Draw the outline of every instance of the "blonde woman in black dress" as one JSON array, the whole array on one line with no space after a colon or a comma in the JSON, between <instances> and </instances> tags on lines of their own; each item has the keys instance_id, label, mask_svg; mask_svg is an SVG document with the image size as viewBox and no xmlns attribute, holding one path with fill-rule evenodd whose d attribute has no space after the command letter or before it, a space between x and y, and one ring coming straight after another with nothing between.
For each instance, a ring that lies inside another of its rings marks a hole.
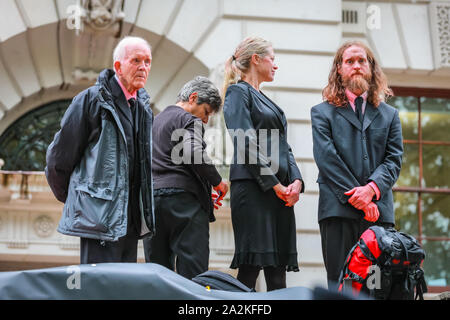
<instances>
[{"instance_id":1,"label":"blonde woman in black dress","mask_svg":"<svg viewBox=\"0 0 450 320\"><path fill-rule=\"evenodd\" d=\"M224 104L225 121L234 145L233 163L230 168L231 194L231 212L235 243L235 253L230 268L239 268L237 279L253 289L261 269L263 268L268 291L286 287L286 271L298 271L295 218L293 205L299 200L299 194L305 190L301 174L287 140L287 122L283 110L279 107L260 90L260 83L273 81L275 72L278 68L274 61L275 57L271 43L261 38L253 37L244 40L239 44L234 53L227 61L225 67L224 92L226 92Z\"/></svg>"}]
</instances>

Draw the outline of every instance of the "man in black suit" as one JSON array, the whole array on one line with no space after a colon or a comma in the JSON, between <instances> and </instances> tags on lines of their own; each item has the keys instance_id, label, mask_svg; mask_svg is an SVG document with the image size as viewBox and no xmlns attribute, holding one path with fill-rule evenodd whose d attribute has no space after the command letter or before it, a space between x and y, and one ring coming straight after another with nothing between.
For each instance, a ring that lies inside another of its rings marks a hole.
<instances>
[{"instance_id":1,"label":"man in black suit","mask_svg":"<svg viewBox=\"0 0 450 320\"><path fill-rule=\"evenodd\" d=\"M153 115L149 101L150 97L144 88L151 66L151 47L144 39L136 37L126 37L117 44L113 54L114 70L106 69L101 72L95 85L88 88L75 97L61 121L61 127L48 149L46 173L49 184L57 199L65 203L61 220L57 230L63 234L80 237L80 263L123 262L136 262L138 239L154 233L153 201L151 168L152 128Z\"/></svg>"},{"instance_id":2,"label":"man in black suit","mask_svg":"<svg viewBox=\"0 0 450 320\"><path fill-rule=\"evenodd\" d=\"M320 190L318 216L320 228L323 254L329 288L335 288L347 254L363 232L371 225L393 226L395 222L394 215L392 188L400 173L403 150L401 126L398 111L383 101L393 92L388 88L386 78L370 49L363 44L355 41L346 43L337 51L329 77L329 83L323 91L324 102L311 108L314 158L319 169L318 181Z\"/></svg>"}]
</instances>

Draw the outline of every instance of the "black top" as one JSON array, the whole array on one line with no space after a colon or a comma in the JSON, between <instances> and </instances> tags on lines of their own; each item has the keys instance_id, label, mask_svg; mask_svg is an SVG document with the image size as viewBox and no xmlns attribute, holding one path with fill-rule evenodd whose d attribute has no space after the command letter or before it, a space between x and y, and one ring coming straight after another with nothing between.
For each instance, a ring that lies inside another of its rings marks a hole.
<instances>
[{"instance_id":1,"label":"black top","mask_svg":"<svg viewBox=\"0 0 450 320\"><path fill-rule=\"evenodd\" d=\"M304 189L303 179L290 146L287 141L287 121L283 111L277 105L261 92L254 89L251 85L244 81L230 86L227 90L224 105L224 116L226 124L234 145L233 161L230 167L230 180L255 179L263 191L269 190L275 185L279 183L287 185L298 179L302 181L302 193ZM249 161L252 153L258 151L256 164ZM240 132L245 132L245 140L240 136ZM241 163L239 158L245 159L246 163ZM262 133L266 133L265 138Z\"/></svg>"},{"instance_id":2,"label":"black top","mask_svg":"<svg viewBox=\"0 0 450 320\"><path fill-rule=\"evenodd\" d=\"M153 127L153 169L154 189L171 188L179 188L194 194L200 202L205 211L210 214L210 220L214 221L212 200L211 199L211 185L216 186L221 182L222 178L213 164L205 162L203 156L197 153L204 153L206 148L206 144L203 140L204 130L201 120L178 106L173 105L168 107L155 117ZM198 141L195 139L194 130L201 130L195 135L201 138L201 146L197 145ZM190 150L186 150L186 146L190 146ZM186 156L189 152L191 156ZM174 158L171 157L173 152Z\"/></svg>"}]
</instances>

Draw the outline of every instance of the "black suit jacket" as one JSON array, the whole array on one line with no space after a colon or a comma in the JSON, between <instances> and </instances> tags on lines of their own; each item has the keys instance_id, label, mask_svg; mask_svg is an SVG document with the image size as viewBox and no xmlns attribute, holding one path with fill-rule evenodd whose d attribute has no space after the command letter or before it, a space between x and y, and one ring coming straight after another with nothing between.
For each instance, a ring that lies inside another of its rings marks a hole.
<instances>
[{"instance_id":1,"label":"black suit jacket","mask_svg":"<svg viewBox=\"0 0 450 320\"><path fill-rule=\"evenodd\" d=\"M376 108L367 101L363 124L359 121L350 105L340 108L325 102L311 108L314 158L319 169L318 181L320 193L319 200L319 221L325 218L334 216L349 218L356 218L363 215L362 211L356 209L348 202L349 196L344 195L345 192L357 186L362 186L372 181L376 183L382 196L376 203L380 212L379 222L395 223L394 214L392 188L398 178L401 167L403 150L401 126L398 111L391 106L383 102Z\"/></svg>"},{"instance_id":2,"label":"black suit jacket","mask_svg":"<svg viewBox=\"0 0 450 320\"><path fill-rule=\"evenodd\" d=\"M285 186L297 179L302 181L302 193L305 189L301 174L287 140L287 122L283 111L272 101L261 92L257 92L248 82L241 81L231 86L227 89L224 105L224 115L226 124L233 141L234 149L233 161L230 168L230 180L255 179L263 191L267 191L280 182ZM241 139L244 132L245 139Z\"/></svg>"}]
</instances>

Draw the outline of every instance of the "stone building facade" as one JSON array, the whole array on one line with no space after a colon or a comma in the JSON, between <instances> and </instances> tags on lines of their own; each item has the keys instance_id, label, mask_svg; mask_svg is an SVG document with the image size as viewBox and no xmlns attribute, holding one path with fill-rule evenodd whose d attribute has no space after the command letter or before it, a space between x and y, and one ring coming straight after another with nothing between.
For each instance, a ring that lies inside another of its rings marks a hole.
<instances>
[{"instance_id":1,"label":"stone building facade","mask_svg":"<svg viewBox=\"0 0 450 320\"><path fill-rule=\"evenodd\" d=\"M220 86L224 62L243 38L250 35L258 35L272 41L279 69L273 82L265 84L262 90L283 108L288 119L288 138L305 180L306 190L295 207L300 273L288 273L288 286L313 286L326 284L317 219L318 189L316 182L318 171L313 158L310 107L322 101L321 91L326 84L335 51L346 40L357 39L367 43L374 51L389 79L391 86L405 97L417 97L416 92L444 100L441 112L444 121L448 121L450 105L450 1L424 1L262 0L40 0L1 0L0 6L0 148L11 132L20 135L20 122L34 111L56 102L67 103L80 91L93 84L100 70L112 66L112 50L120 38L126 35L137 35L146 38L152 46L153 62L146 88L150 94L155 114L173 102L181 85L196 75L208 76ZM25 173L11 165L21 153L10 153L10 158L4 158L3 185L0 190L0 267L4 270L78 263L78 239L60 235L55 230L63 206L52 197L42 172ZM229 208L219 210L217 222L211 224L211 267L233 273L228 267L233 253L233 239ZM219 114L210 124L210 152L225 173L232 152ZM422 216L412 214L412 221L419 220L417 236L447 248L449 243L448 223L450 216L448 207L439 211L437 219L448 226L429 237L421 230ZM448 255L444 260L445 270L437 270L436 286L449 287ZM412 189L398 187L400 191L419 197L415 206L420 207L424 185ZM448 185L439 185L438 191L429 191L443 195L444 204L449 202ZM444 142L444 159L449 150L450 132ZM264 283L260 279L259 286L264 290ZM144 260L141 249L139 257Z\"/></svg>"}]
</instances>

